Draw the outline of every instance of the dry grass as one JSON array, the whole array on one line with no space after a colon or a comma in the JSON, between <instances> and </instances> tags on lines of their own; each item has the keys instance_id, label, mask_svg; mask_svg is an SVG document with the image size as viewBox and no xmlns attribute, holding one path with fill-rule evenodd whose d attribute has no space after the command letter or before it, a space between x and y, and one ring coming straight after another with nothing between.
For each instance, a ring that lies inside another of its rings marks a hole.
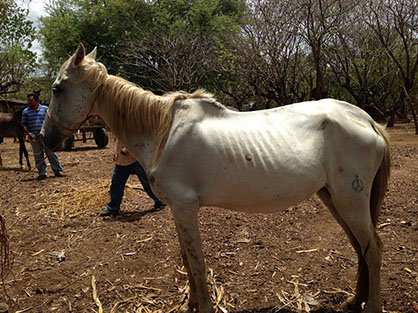
<instances>
[{"instance_id":1,"label":"dry grass","mask_svg":"<svg viewBox=\"0 0 418 313\"><path fill-rule=\"evenodd\" d=\"M109 196L108 193L110 181L106 180L107 181L93 181L81 183L73 186L67 191L61 191L50 194L44 194L42 198L43 202L35 204L37 209L44 209L59 214L61 218L68 217L72 218L86 213L93 209L104 208L109 200Z\"/></svg>"}]
</instances>

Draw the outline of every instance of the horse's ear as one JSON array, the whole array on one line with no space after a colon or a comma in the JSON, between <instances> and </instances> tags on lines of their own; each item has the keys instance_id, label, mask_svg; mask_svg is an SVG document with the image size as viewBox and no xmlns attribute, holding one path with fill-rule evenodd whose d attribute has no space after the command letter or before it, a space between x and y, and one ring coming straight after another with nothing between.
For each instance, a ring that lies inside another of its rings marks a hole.
<instances>
[{"instance_id":1,"label":"horse's ear","mask_svg":"<svg viewBox=\"0 0 418 313\"><path fill-rule=\"evenodd\" d=\"M83 60L85 56L85 49L82 43L80 43L76 52L73 56L72 59L72 64L75 66L79 66Z\"/></svg>"},{"instance_id":2,"label":"horse's ear","mask_svg":"<svg viewBox=\"0 0 418 313\"><path fill-rule=\"evenodd\" d=\"M95 60L97 52L97 47L96 47L86 56L93 59L94 60Z\"/></svg>"}]
</instances>

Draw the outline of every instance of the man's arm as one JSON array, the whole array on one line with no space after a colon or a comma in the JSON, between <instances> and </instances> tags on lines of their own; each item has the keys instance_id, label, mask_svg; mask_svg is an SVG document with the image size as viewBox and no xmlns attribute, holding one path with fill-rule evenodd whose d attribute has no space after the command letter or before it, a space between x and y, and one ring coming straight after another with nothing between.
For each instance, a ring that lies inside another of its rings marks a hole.
<instances>
[{"instance_id":1,"label":"man's arm","mask_svg":"<svg viewBox=\"0 0 418 313\"><path fill-rule=\"evenodd\" d=\"M26 123L22 123L23 127L23 128L28 136L32 139L36 139L36 136L28 130Z\"/></svg>"}]
</instances>

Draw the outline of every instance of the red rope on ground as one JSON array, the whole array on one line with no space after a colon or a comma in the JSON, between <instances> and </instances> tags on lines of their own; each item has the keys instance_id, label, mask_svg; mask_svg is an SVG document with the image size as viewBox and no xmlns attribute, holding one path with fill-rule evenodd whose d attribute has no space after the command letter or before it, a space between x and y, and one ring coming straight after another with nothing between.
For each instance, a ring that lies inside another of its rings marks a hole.
<instances>
[{"instance_id":1,"label":"red rope on ground","mask_svg":"<svg viewBox=\"0 0 418 313\"><path fill-rule=\"evenodd\" d=\"M1 287L3 290L6 297L10 299L9 295L7 293L5 283L5 279L9 273L12 273L13 258L10 251L9 246L9 236L7 231L6 224L4 217L0 213L0 275Z\"/></svg>"},{"instance_id":2,"label":"red rope on ground","mask_svg":"<svg viewBox=\"0 0 418 313\"><path fill-rule=\"evenodd\" d=\"M9 236L7 231L5 218L0 213L0 281L1 289L3 289L5 295L10 301L10 297L7 293L5 282L6 277L10 274L13 274L12 270L13 260L13 255L11 252L9 245ZM7 189L7 190L0 194L0 199L1 199L10 192L25 178L40 164L45 161L46 156L44 154L43 160L38 163L35 167L30 170L24 175ZM61 145L63 141L62 141L51 151L54 151ZM44 146L46 150L49 148Z\"/></svg>"},{"instance_id":3,"label":"red rope on ground","mask_svg":"<svg viewBox=\"0 0 418 313\"><path fill-rule=\"evenodd\" d=\"M13 260L12 256L10 252L9 242L9 238L6 227L6 223L4 218L0 213L0 226L1 230L0 235L0 281L1 287L4 291L8 298L10 299L6 292L5 279L8 274L12 272L12 268ZM67 130L73 133L79 129L90 117L90 113L93 108L94 102L93 102L89 111L86 117L80 124L77 129L70 129L58 123L51 115L48 108L47 114L51 121L56 127L58 131L65 138L69 134L63 134L60 128ZM0 199L3 199L4 196L10 192L26 177L42 162L45 161L45 154L43 160L39 162L36 166L29 171L15 183L11 185L8 189L0 194ZM62 144L62 142L66 139L64 139L51 150L54 151ZM45 145L44 146L45 149L49 149Z\"/></svg>"}]
</instances>

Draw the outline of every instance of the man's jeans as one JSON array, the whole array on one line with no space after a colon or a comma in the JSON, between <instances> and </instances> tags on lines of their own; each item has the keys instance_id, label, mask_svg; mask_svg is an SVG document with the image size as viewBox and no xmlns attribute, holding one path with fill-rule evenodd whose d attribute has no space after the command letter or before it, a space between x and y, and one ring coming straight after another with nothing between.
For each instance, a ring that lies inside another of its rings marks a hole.
<instances>
[{"instance_id":1,"label":"man's jeans","mask_svg":"<svg viewBox=\"0 0 418 313\"><path fill-rule=\"evenodd\" d=\"M145 171L138 161L132 164L127 166L121 166L116 164L113 171L110 192L111 201L106 205L106 210L112 212L118 212L120 209L120 207L124 193L125 186L128 179L131 174L135 174L139 179L146 193L156 202L160 202L160 200L156 197L152 191L147 178Z\"/></svg>"},{"instance_id":2,"label":"man's jeans","mask_svg":"<svg viewBox=\"0 0 418 313\"><path fill-rule=\"evenodd\" d=\"M62 171L62 167L58 158L56 154L49 149L45 147L45 150L40 136L38 136L35 140L31 140L30 142L32 146L33 151L36 165L38 170L39 175L46 175L47 169L46 164L44 160L44 150L50 163L52 169L54 173L57 172Z\"/></svg>"}]
</instances>

